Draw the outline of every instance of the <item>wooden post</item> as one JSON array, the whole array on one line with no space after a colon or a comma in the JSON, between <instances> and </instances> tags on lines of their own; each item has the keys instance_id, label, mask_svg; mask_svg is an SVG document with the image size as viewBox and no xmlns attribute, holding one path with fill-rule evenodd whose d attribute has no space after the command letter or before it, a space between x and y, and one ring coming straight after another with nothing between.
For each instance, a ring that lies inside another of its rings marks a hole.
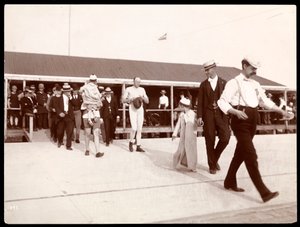
<instances>
[{"instance_id":1,"label":"wooden post","mask_svg":"<svg viewBox=\"0 0 300 227\"><path fill-rule=\"evenodd\" d=\"M23 80L23 91L25 91L26 84L26 80Z\"/></svg>"},{"instance_id":2,"label":"wooden post","mask_svg":"<svg viewBox=\"0 0 300 227\"><path fill-rule=\"evenodd\" d=\"M287 93L287 89L285 89L284 92L284 99L286 102L287 106L286 107L288 106ZM285 128L286 133L288 133L288 122L289 121L285 120L285 126L286 130ZM285 111L287 112L287 108Z\"/></svg>"},{"instance_id":3,"label":"wooden post","mask_svg":"<svg viewBox=\"0 0 300 227\"><path fill-rule=\"evenodd\" d=\"M123 104L123 97L125 90L125 82L123 82L122 87L122 92L121 97L122 105L123 111L122 109L123 117L123 130L125 133L126 125L126 107L124 102Z\"/></svg>"},{"instance_id":4,"label":"wooden post","mask_svg":"<svg viewBox=\"0 0 300 227\"><path fill-rule=\"evenodd\" d=\"M174 130L174 91L173 87L174 89L173 85L171 85L170 90L171 98L170 96L171 106L171 128L173 132Z\"/></svg>"},{"instance_id":5,"label":"wooden post","mask_svg":"<svg viewBox=\"0 0 300 227\"><path fill-rule=\"evenodd\" d=\"M8 94L8 81L9 80L5 79L4 90L4 94L5 92L4 97L4 142L7 138L7 105L8 103L7 104L8 99L7 101L8 97L7 98Z\"/></svg>"},{"instance_id":6,"label":"wooden post","mask_svg":"<svg viewBox=\"0 0 300 227\"><path fill-rule=\"evenodd\" d=\"M29 138L30 142L32 142L33 134L33 115L30 115L29 118Z\"/></svg>"}]
</instances>

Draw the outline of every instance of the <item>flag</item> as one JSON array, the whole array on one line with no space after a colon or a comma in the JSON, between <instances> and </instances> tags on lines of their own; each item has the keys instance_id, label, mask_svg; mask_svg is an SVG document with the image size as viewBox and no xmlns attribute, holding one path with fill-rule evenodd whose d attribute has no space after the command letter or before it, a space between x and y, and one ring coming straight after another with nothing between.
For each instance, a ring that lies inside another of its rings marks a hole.
<instances>
[{"instance_id":1,"label":"flag","mask_svg":"<svg viewBox=\"0 0 300 227\"><path fill-rule=\"evenodd\" d=\"M157 40L166 40L167 38L167 33L166 33Z\"/></svg>"}]
</instances>

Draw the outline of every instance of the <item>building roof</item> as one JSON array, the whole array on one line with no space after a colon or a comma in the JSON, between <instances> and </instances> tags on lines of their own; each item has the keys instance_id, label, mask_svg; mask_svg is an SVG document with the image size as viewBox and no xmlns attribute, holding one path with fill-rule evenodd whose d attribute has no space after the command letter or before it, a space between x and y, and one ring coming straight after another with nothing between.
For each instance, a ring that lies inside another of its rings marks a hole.
<instances>
[{"instance_id":1,"label":"building roof","mask_svg":"<svg viewBox=\"0 0 300 227\"><path fill-rule=\"evenodd\" d=\"M53 79L58 76L75 77L87 77L91 74L96 74L100 78L132 79L133 77L138 76L145 80L171 81L184 82L203 82L206 78L202 65L189 64L169 63L129 60L94 58L57 55L31 53L15 52L4 52L4 68L5 74L35 75L44 76L42 75L53 76ZM219 76L227 81L239 74L241 70L233 67L218 66L216 69ZM264 86L285 86L283 85L256 75L254 79Z\"/></svg>"}]
</instances>

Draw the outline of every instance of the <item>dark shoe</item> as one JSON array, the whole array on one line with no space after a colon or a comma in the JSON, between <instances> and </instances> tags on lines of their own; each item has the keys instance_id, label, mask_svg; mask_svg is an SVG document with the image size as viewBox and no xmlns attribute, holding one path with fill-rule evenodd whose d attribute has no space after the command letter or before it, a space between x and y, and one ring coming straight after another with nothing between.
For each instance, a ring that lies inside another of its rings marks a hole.
<instances>
[{"instance_id":1,"label":"dark shoe","mask_svg":"<svg viewBox=\"0 0 300 227\"><path fill-rule=\"evenodd\" d=\"M60 145L64 145L62 143L58 142L58 148L62 146Z\"/></svg>"},{"instance_id":2,"label":"dark shoe","mask_svg":"<svg viewBox=\"0 0 300 227\"><path fill-rule=\"evenodd\" d=\"M76 143L80 143L79 139L76 139L75 143L76 141Z\"/></svg>"},{"instance_id":3,"label":"dark shoe","mask_svg":"<svg viewBox=\"0 0 300 227\"><path fill-rule=\"evenodd\" d=\"M230 187L224 186L225 189L230 190L237 192L244 192L245 190L241 188L236 187L238 186L232 187Z\"/></svg>"},{"instance_id":4,"label":"dark shoe","mask_svg":"<svg viewBox=\"0 0 300 227\"><path fill-rule=\"evenodd\" d=\"M267 202L272 199L278 196L279 194L279 192L272 192L270 193L266 196L262 197L263 202Z\"/></svg>"},{"instance_id":5,"label":"dark shoe","mask_svg":"<svg viewBox=\"0 0 300 227\"><path fill-rule=\"evenodd\" d=\"M57 143L55 142L57 142L57 138L53 138L53 142Z\"/></svg>"},{"instance_id":6,"label":"dark shoe","mask_svg":"<svg viewBox=\"0 0 300 227\"><path fill-rule=\"evenodd\" d=\"M99 157L101 157L105 154L104 153L98 152L96 155L97 159Z\"/></svg>"},{"instance_id":7,"label":"dark shoe","mask_svg":"<svg viewBox=\"0 0 300 227\"><path fill-rule=\"evenodd\" d=\"M133 143L131 142L129 142L129 151L132 152L133 152Z\"/></svg>"},{"instance_id":8,"label":"dark shoe","mask_svg":"<svg viewBox=\"0 0 300 227\"><path fill-rule=\"evenodd\" d=\"M145 152L145 150L144 150L139 146L138 145L136 151L139 152Z\"/></svg>"},{"instance_id":9,"label":"dark shoe","mask_svg":"<svg viewBox=\"0 0 300 227\"><path fill-rule=\"evenodd\" d=\"M85 155L88 156L89 155L89 151L87 150L86 149Z\"/></svg>"},{"instance_id":10,"label":"dark shoe","mask_svg":"<svg viewBox=\"0 0 300 227\"><path fill-rule=\"evenodd\" d=\"M219 170L217 171L221 170L219 164L217 162L216 166L216 170Z\"/></svg>"},{"instance_id":11,"label":"dark shoe","mask_svg":"<svg viewBox=\"0 0 300 227\"><path fill-rule=\"evenodd\" d=\"M109 145L109 143L106 143L107 148Z\"/></svg>"},{"instance_id":12,"label":"dark shoe","mask_svg":"<svg viewBox=\"0 0 300 227\"><path fill-rule=\"evenodd\" d=\"M216 169L209 169L210 174L216 174Z\"/></svg>"},{"instance_id":13,"label":"dark shoe","mask_svg":"<svg viewBox=\"0 0 300 227\"><path fill-rule=\"evenodd\" d=\"M68 150L74 150L70 147L65 148Z\"/></svg>"}]
</instances>

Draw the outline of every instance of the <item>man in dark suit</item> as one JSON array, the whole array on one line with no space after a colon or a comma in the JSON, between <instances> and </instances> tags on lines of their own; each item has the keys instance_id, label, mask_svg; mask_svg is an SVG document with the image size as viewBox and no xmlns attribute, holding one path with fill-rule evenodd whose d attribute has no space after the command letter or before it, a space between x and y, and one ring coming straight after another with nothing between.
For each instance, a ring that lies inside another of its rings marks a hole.
<instances>
[{"instance_id":1,"label":"man in dark suit","mask_svg":"<svg viewBox=\"0 0 300 227\"><path fill-rule=\"evenodd\" d=\"M75 121L75 141L76 143L80 143L79 136L80 138L80 133L82 118L81 107L83 100L81 95L79 92L79 86L76 84L74 84L73 87L73 92L71 100L73 108L74 115ZM74 137L74 133L73 131L72 140Z\"/></svg>"},{"instance_id":2,"label":"man in dark suit","mask_svg":"<svg viewBox=\"0 0 300 227\"><path fill-rule=\"evenodd\" d=\"M209 169L210 174L216 174L216 171L221 169L218 163L221 154L228 144L230 139L229 120L227 116L220 110L217 104L217 101L220 97L225 86L226 82L218 76L215 70L217 64L213 61L209 61L204 64L204 69L208 79L202 82L199 89L197 110L198 124L203 126ZM215 143L216 131L219 139L217 144L215 148Z\"/></svg>"},{"instance_id":3,"label":"man in dark suit","mask_svg":"<svg viewBox=\"0 0 300 227\"><path fill-rule=\"evenodd\" d=\"M33 130L36 131L37 131L36 127L35 114L37 112L36 107L36 103L32 95L33 93L31 89L28 88L30 87L26 87L24 93L24 97L22 97L20 101L21 104L21 108L22 118L25 118L25 128L29 127L29 117L25 114L30 114L32 117L33 115Z\"/></svg>"},{"instance_id":4,"label":"man in dark suit","mask_svg":"<svg viewBox=\"0 0 300 227\"><path fill-rule=\"evenodd\" d=\"M70 100L71 96L71 88L69 84L65 83L62 90L64 94L58 97L53 97L53 104L52 104L56 114L57 114L57 132L58 146L59 148L62 144L63 146L63 141L64 131L66 131L66 149L69 150L73 150L71 146L72 144L72 135L74 127L74 116L72 104Z\"/></svg>"},{"instance_id":5,"label":"man in dark suit","mask_svg":"<svg viewBox=\"0 0 300 227\"><path fill-rule=\"evenodd\" d=\"M110 141L112 144L113 139L115 139L116 119L116 118L118 114L118 103L116 99L113 95L113 92L109 86L105 90L105 96L102 102L103 105L100 110L100 115L104 122L105 131L106 139L105 137L106 146L109 146Z\"/></svg>"},{"instance_id":6,"label":"man in dark suit","mask_svg":"<svg viewBox=\"0 0 300 227\"><path fill-rule=\"evenodd\" d=\"M48 96L46 92L44 92L44 84L40 83L42 84L37 85L39 90L36 95L37 101L37 112L38 128L41 129L47 129L48 127L48 112L46 107L48 98Z\"/></svg>"}]
</instances>

